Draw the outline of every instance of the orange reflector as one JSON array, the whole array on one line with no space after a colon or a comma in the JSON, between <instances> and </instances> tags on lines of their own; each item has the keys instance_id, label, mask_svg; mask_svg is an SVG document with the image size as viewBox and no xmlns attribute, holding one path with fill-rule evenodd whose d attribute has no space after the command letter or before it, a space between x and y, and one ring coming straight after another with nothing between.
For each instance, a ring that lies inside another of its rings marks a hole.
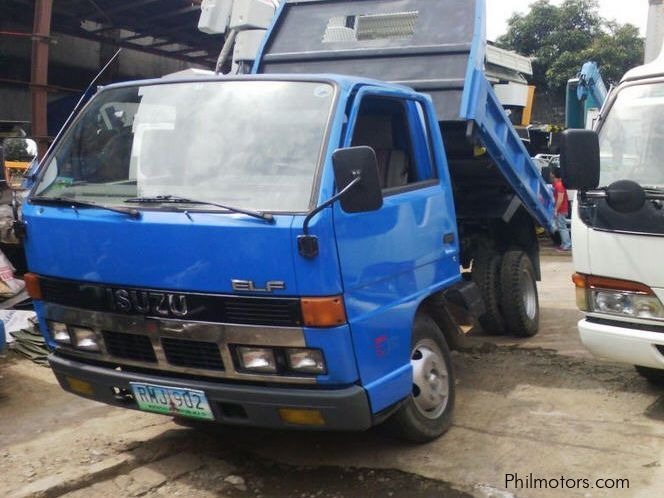
<instances>
[{"instance_id":1,"label":"orange reflector","mask_svg":"<svg viewBox=\"0 0 664 498\"><path fill-rule=\"evenodd\" d=\"M636 282L610 278L591 276L586 276L586 286L592 289L604 289L638 293L648 295L653 295L653 291L646 285Z\"/></svg>"},{"instance_id":2,"label":"orange reflector","mask_svg":"<svg viewBox=\"0 0 664 498\"><path fill-rule=\"evenodd\" d=\"M319 410L303 409L280 408L278 411L281 418L284 422L297 425L320 426L326 425L323 415Z\"/></svg>"},{"instance_id":3,"label":"orange reflector","mask_svg":"<svg viewBox=\"0 0 664 498\"><path fill-rule=\"evenodd\" d=\"M72 390L80 394L91 396L94 394L94 390L91 384L87 382L74 378L70 377L66 377L67 382Z\"/></svg>"},{"instance_id":4,"label":"orange reflector","mask_svg":"<svg viewBox=\"0 0 664 498\"><path fill-rule=\"evenodd\" d=\"M33 299L40 300L42 299L42 295L39 278L38 274L30 273L26 273L23 277L26 285L26 289L29 295Z\"/></svg>"},{"instance_id":5,"label":"orange reflector","mask_svg":"<svg viewBox=\"0 0 664 498\"><path fill-rule=\"evenodd\" d=\"M582 289L587 287L587 277L582 274L576 273L572 275L572 280L576 287Z\"/></svg>"},{"instance_id":6,"label":"orange reflector","mask_svg":"<svg viewBox=\"0 0 664 498\"><path fill-rule=\"evenodd\" d=\"M341 296L318 298L301 298L301 306L304 324L311 327L331 327L341 325L346 323L346 316L343 301Z\"/></svg>"}]
</instances>

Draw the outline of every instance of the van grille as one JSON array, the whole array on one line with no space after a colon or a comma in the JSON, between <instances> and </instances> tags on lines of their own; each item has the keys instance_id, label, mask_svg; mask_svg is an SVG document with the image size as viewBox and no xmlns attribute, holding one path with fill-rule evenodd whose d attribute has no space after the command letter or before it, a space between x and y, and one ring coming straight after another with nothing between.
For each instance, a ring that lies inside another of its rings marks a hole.
<instances>
[{"instance_id":1,"label":"van grille","mask_svg":"<svg viewBox=\"0 0 664 498\"><path fill-rule=\"evenodd\" d=\"M118 332L104 331L103 334L108 354L114 357L137 361L153 363L157 363L157 359L149 337L141 335L121 333Z\"/></svg>"},{"instance_id":2,"label":"van grille","mask_svg":"<svg viewBox=\"0 0 664 498\"><path fill-rule=\"evenodd\" d=\"M224 370L224 365L220 353L219 347L216 343L204 342L170 338L162 338L161 340L164 353L169 363L173 365L188 368L215 370Z\"/></svg>"},{"instance_id":3,"label":"van grille","mask_svg":"<svg viewBox=\"0 0 664 498\"><path fill-rule=\"evenodd\" d=\"M299 327L303 324L299 298L287 297L270 297L209 294L132 287L91 283L44 277L39 277L44 302L94 311L136 315L158 318L172 318L203 322L292 327ZM178 303L186 301L186 315L170 316L164 315L163 303L168 302L170 297L175 296ZM133 299L139 298L140 307L135 304L121 308L114 301L115 292L121 292ZM154 309L158 304L163 309ZM145 303L151 303L146 308Z\"/></svg>"}]
</instances>

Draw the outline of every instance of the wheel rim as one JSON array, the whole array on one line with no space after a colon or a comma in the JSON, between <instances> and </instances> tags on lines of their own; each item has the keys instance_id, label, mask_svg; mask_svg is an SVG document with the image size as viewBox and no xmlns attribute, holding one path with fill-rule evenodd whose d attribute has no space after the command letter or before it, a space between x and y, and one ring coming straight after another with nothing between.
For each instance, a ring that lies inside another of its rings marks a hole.
<instances>
[{"instance_id":1,"label":"wheel rim","mask_svg":"<svg viewBox=\"0 0 664 498\"><path fill-rule=\"evenodd\" d=\"M535 320L537 313L537 292L535 284L529 272L525 269L523 269L520 275L520 286L522 290L522 295L523 303L526 315L530 320Z\"/></svg>"},{"instance_id":2,"label":"wheel rim","mask_svg":"<svg viewBox=\"0 0 664 498\"><path fill-rule=\"evenodd\" d=\"M436 419L443 413L448 404L450 387L448 370L447 365L440 349L434 341L429 339L425 339L418 342L414 348L411 357L411 363L413 370L413 400L418 411L428 419Z\"/></svg>"}]
</instances>

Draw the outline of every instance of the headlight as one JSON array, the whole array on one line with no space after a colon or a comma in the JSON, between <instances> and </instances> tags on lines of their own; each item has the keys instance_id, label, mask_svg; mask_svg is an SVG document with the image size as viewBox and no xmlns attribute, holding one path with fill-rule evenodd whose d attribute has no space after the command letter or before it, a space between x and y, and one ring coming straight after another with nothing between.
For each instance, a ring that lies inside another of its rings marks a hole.
<instances>
[{"instance_id":1,"label":"headlight","mask_svg":"<svg viewBox=\"0 0 664 498\"><path fill-rule=\"evenodd\" d=\"M74 347L81 350L93 352L99 352L100 348L97 339L96 333L92 329L73 326L70 328Z\"/></svg>"},{"instance_id":2,"label":"headlight","mask_svg":"<svg viewBox=\"0 0 664 498\"><path fill-rule=\"evenodd\" d=\"M67 324L59 322L51 321L47 321L47 325L50 332L51 336L55 342L62 344L71 344L71 338L68 329Z\"/></svg>"},{"instance_id":3,"label":"headlight","mask_svg":"<svg viewBox=\"0 0 664 498\"><path fill-rule=\"evenodd\" d=\"M575 274L573 278L576 288L578 306L582 311L603 313L635 318L647 319L664 320L664 307L651 288L641 283L589 275Z\"/></svg>"},{"instance_id":4,"label":"headlight","mask_svg":"<svg viewBox=\"0 0 664 498\"><path fill-rule=\"evenodd\" d=\"M247 347L238 347L237 350L238 358L243 369L254 372L265 373L277 373L277 364L273 350L269 348Z\"/></svg>"},{"instance_id":5,"label":"headlight","mask_svg":"<svg viewBox=\"0 0 664 498\"><path fill-rule=\"evenodd\" d=\"M286 353L289 369L295 372L313 374L326 374L326 366L322 351L315 349L287 349Z\"/></svg>"},{"instance_id":6,"label":"headlight","mask_svg":"<svg viewBox=\"0 0 664 498\"><path fill-rule=\"evenodd\" d=\"M591 293L591 310L597 312L623 315L636 318L651 319L664 319L664 308L658 298L653 296L610 290L593 290Z\"/></svg>"}]
</instances>

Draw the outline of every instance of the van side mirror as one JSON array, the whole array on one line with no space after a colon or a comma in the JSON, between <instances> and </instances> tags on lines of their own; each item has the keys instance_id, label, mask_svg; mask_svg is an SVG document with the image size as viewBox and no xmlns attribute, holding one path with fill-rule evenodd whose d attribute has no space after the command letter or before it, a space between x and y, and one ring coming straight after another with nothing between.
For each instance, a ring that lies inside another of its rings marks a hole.
<instances>
[{"instance_id":1,"label":"van side mirror","mask_svg":"<svg viewBox=\"0 0 664 498\"><path fill-rule=\"evenodd\" d=\"M384 203L378 175L378 166L375 152L371 147L360 146L336 150L332 156L336 184L339 193L348 188L352 182L356 181L355 185L344 193L339 200L342 208L345 212L352 213L368 212L380 209Z\"/></svg>"},{"instance_id":2,"label":"van side mirror","mask_svg":"<svg viewBox=\"0 0 664 498\"><path fill-rule=\"evenodd\" d=\"M589 130L575 129L568 129L562 133L560 145L560 160L561 174L563 183L568 190L579 190L584 191L598 188L600 177L600 163L599 140L597 133Z\"/></svg>"},{"instance_id":3,"label":"van side mirror","mask_svg":"<svg viewBox=\"0 0 664 498\"><path fill-rule=\"evenodd\" d=\"M2 161L0 165L3 169L3 174L7 187L13 190L23 190L23 183L24 177L33 161L37 155L37 145L35 141L31 139L21 138L8 138L3 141L2 148Z\"/></svg>"}]
</instances>

